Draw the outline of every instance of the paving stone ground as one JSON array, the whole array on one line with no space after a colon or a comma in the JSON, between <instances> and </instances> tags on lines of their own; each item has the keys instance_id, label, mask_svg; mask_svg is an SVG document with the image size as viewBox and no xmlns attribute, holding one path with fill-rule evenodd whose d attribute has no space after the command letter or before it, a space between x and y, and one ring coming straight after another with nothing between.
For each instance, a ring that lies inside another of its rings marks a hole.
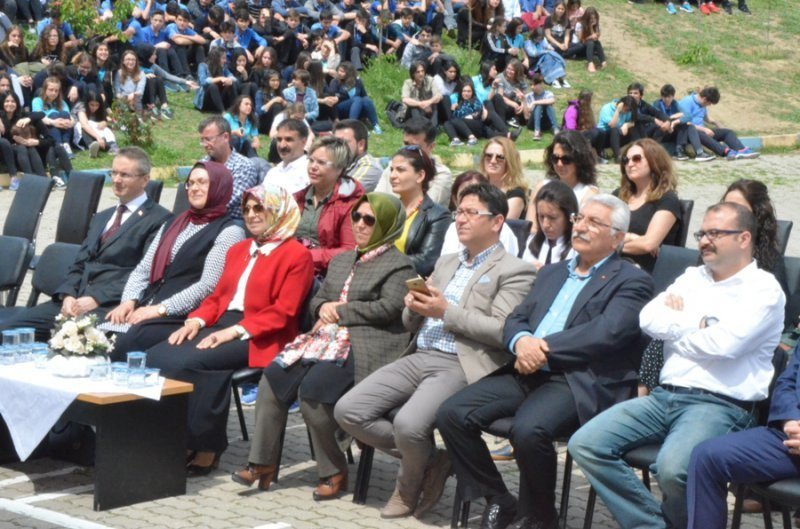
<instances>
[{"instance_id":1,"label":"paving stone ground","mask_svg":"<svg viewBox=\"0 0 800 529\"><path fill-rule=\"evenodd\" d=\"M243 529L399 528L449 527L455 484L453 477L448 481L444 495L436 508L422 519L381 520L378 511L392 493L397 466L396 459L376 452L367 503L363 506L353 504L351 492L339 500L321 503L313 502L311 495L317 476L309 452L306 431L299 414L291 414L288 425L280 479L267 493L247 489L231 481L228 475L246 463L249 443L242 440L235 412L232 408L228 430L231 445L223 456L219 469L207 477L188 480L187 495L148 502L99 513L92 511L92 470L49 459L0 466L0 528L48 529L62 527L81 529L193 528ZM719 199L728 182L741 177L758 178L768 183L780 218L800 222L800 209L795 205L800 177L800 154L766 156L756 161L727 163L720 161L709 164L682 164L678 166L680 196L697 200L690 229L696 230L706 207ZM567 528L582 528L588 485L577 467L573 470ZM53 192L40 226L38 247L43 248L53 240L62 193ZM618 527L599 500L592 527L604 529ZM612 190L619 177L619 168L605 166L600 169L602 190ZM512 492L518 489L518 472L513 461L498 464ZM0 195L0 222L3 222L14 194L5 190ZM483 505L478 501L471 508L470 527L477 527ZM745 515L743 527L753 529L762 526L761 516ZM788 255L800 255L800 238L796 233L790 240ZM113 194L105 188L100 209L113 205ZM162 204L171 205L176 189L164 189ZM252 433L254 417L252 408L245 411L248 428ZM525 171L532 181L541 179L542 171ZM562 470L566 450L559 446L559 459ZM27 285L19 297L21 305L28 297ZM356 468L353 464L351 474L354 482ZM360 454L354 444L356 463Z\"/></svg>"}]
</instances>

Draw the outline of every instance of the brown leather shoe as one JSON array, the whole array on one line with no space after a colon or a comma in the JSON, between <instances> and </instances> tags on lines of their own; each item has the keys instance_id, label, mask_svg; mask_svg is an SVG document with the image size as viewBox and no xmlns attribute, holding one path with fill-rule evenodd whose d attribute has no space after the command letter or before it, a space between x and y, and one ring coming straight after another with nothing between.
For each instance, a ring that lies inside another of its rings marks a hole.
<instances>
[{"instance_id":1,"label":"brown leather shoe","mask_svg":"<svg viewBox=\"0 0 800 529\"><path fill-rule=\"evenodd\" d=\"M322 478L313 493L313 500L321 501L339 498L339 495L347 491L348 486L347 477L347 472L342 472L326 478Z\"/></svg>"},{"instance_id":2,"label":"brown leather shoe","mask_svg":"<svg viewBox=\"0 0 800 529\"><path fill-rule=\"evenodd\" d=\"M248 465L245 469L232 473L231 477L234 482L250 487L258 480L258 488L265 491L269 489L270 485L275 473L276 465Z\"/></svg>"},{"instance_id":3,"label":"brown leather shoe","mask_svg":"<svg viewBox=\"0 0 800 529\"><path fill-rule=\"evenodd\" d=\"M414 517L419 518L433 508L438 502L442 495L447 479L452 472L452 465L448 454L446 450L437 450L437 454L431 461L426 469L423 481L423 486L421 494L421 498L414 511Z\"/></svg>"}]
</instances>

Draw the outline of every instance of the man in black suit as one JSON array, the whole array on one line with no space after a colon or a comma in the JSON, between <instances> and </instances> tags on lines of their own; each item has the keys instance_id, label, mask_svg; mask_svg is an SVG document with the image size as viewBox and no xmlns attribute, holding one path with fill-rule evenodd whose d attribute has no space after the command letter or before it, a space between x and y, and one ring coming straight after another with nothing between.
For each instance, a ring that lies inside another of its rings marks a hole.
<instances>
[{"instance_id":1,"label":"man in black suit","mask_svg":"<svg viewBox=\"0 0 800 529\"><path fill-rule=\"evenodd\" d=\"M449 451L465 500L487 498L481 528L504 529L517 517L518 505L524 528L557 528L555 496L557 458L553 443L555 439L569 435L600 411L635 395L641 336L638 319L640 310L652 296L653 284L649 275L619 258L616 250L622 245L630 217L627 205L611 195L596 195L586 201L579 214L573 218L572 243L578 257L542 268L530 292L506 320L503 339L514 360L493 374L460 391L442 405L437 415L437 425ZM504 417L514 417L511 440L520 474L519 504L505 485L480 434L493 422Z\"/></svg>"},{"instance_id":2,"label":"man in black suit","mask_svg":"<svg viewBox=\"0 0 800 529\"><path fill-rule=\"evenodd\" d=\"M94 312L101 321L107 311L119 304L122 292L129 275L142 258L160 226L171 217L171 213L148 198L145 192L151 168L150 160L144 151L136 147L130 147L120 150L112 164L112 190L119 200L118 205L98 213L93 219L74 263L70 266L65 280L52 300L18 312L0 323L0 330L21 327L35 327L37 341L47 341L54 324L54 319L59 313L72 317Z\"/></svg>"}]
</instances>

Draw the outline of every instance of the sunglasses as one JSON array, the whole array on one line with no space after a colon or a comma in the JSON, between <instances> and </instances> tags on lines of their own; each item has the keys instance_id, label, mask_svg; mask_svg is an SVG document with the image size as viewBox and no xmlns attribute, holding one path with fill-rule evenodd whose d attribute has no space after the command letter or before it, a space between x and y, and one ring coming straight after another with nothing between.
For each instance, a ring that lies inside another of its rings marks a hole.
<instances>
[{"instance_id":1,"label":"sunglasses","mask_svg":"<svg viewBox=\"0 0 800 529\"><path fill-rule=\"evenodd\" d=\"M636 164L640 163L643 159L643 156L640 154L635 154L629 157L627 156L623 156L621 160L622 164L622 165L626 165L632 162Z\"/></svg>"},{"instance_id":2,"label":"sunglasses","mask_svg":"<svg viewBox=\"0 0 800 529\"><path fill-rule=\"evenodd\" d=\"M490 160L495 159L499 162L505 162L506 160L506 156L502 154L490 153L485 153L483 158L487 161L492 161Z\"/></svg>"},{"instance_id":3,"label":"sunglasses","mask_svg":"<svg viewBox=\"0 0 800 529\"><path fill-rule=\"evenodd\" d=\"M371 227L375 226L376 220L376 216L366 214L362 214L356 210L351 213L351 218L354 225L360 221L363 221L366 226Z\"/></svg>"},{"instance_id":4,"label":"sunglasses","mask_svg":"<svg viewBox=\"0 0 800 529\"><path fill-rule=\"evenodd\" d=\"M551 164L556 166L560 161L562 165L569 165L573 164L575 160L573 156L567 155L563 155L561 156L553 154L550 157Z\"/></svg>"},{"instance_id":5,"label":"sunglasses","mask_svg":"<svg viewBox=\"0 0 800 529\"><path fill-rule=\"evenodd\" d=\"M250 213L251 211L257 214L263 213L265 210L264 206L260 204L256 204L252 206L248 205L243 207L242 210L243 214L246 215Z\"/></svg>"}]
</instances>

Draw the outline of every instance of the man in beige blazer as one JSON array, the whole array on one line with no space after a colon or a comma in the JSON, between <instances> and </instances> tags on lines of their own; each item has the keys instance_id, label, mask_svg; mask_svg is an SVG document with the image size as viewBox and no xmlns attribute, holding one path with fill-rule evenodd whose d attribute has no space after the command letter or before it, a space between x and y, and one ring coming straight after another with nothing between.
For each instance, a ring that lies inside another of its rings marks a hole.
<instances>
[{"instance_id":1,"label":"man in beige blazer","mask_svg":"<svg viewBox=\"0 0 800 529\"><path fill-rule=\"evenodd\" d=\"M445 452L436 450L432 437L436 414L440 404L456 392L497 369L509 360L503 346L503 327L507 316L521 301L534 282L535 268L506 252L498 240L508 209L507 200L500 190L488 184L475 184L463 192L455 217L459 241L466 247L461 253L445 255L440 258L428 283L429 293L410 291L405 300L403 323L415 336L401 358L371 374L338 401L335 410L335 418L342 428L359 440L379 449L401 454L401 462L395 491L381 512L383 518L399 518L413 514L418 517L435 505L441 493L441 485L450 471L450 462ZM386 414L399 407L392 420Z\"/></svg>"}]
</instances>

